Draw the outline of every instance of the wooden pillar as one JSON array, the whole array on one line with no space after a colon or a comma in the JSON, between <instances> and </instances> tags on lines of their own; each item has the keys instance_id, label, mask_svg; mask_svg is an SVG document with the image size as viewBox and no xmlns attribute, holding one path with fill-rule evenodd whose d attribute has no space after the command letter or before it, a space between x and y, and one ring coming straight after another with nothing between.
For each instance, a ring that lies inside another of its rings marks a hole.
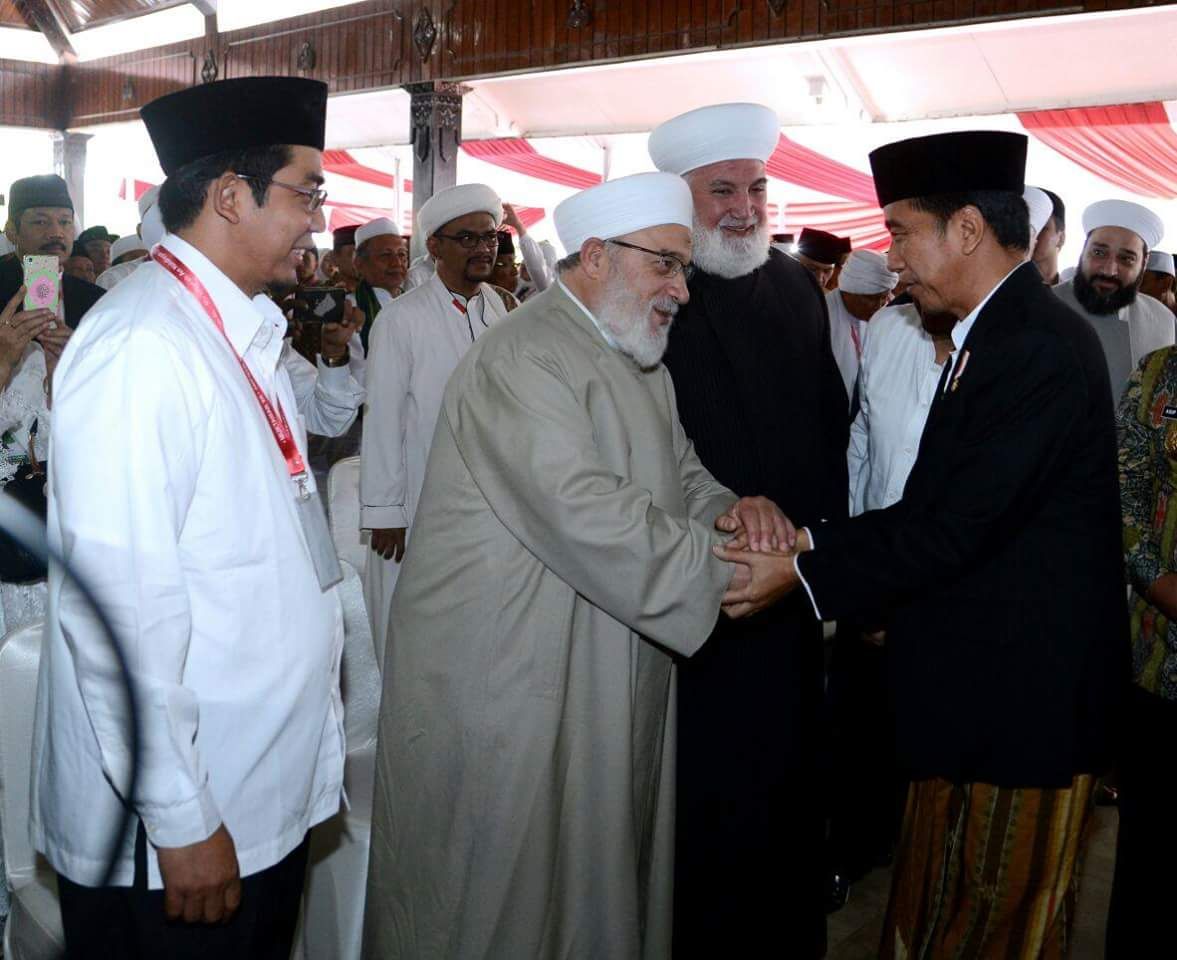
<instances>
[{"instance_id":1,"label":"wooden pillar","mask_svg":"<svg viewBox=\"0 0 1177 960\"><path fill-rule=\"evenodd\" d=\"M457 154L461 139L462 98L468 89L457 84L438 81L405 85L411 96L411 142L413 146L413 254L424 253L424 239L415 227L417 214L421 206L437 192L457 183Z\"/></svg>"},{"instance_id":2,"label":"wooden pillar","mask_svg":"<svg viewBox=\"0 0 1177 960\"><path fill-rule=\"evenodd\" d=\"M85 172L87 144L92 135L67 131L58 131L53 134L54 171L65 180L74 205L75 221L79 225L78 232L88 225L85 219Z\"/></svg>"}]
</instances>

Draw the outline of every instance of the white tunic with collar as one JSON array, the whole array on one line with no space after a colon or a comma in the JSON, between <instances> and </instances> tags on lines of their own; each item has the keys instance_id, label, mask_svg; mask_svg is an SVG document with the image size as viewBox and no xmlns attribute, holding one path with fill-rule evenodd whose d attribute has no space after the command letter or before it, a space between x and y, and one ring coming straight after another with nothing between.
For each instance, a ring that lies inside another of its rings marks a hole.
<instances>
[{"instance_id":1,"label":"white tunic with collar","mask_svg":"<svg viewBox=\"0 0 1177 960\"><path fill-rule=\"evenodd\" d=\"M853 398L858 375L863 340L867 324L851 315L845 305L839 290L835 289L826 294L826 298L830 324L831 346L835 361L842 376L848 398Z\"/></svg>"},{"instance_id":2,"label":"white tunic with collar","mask_svg":"<svg viewBox=\"0 0 1177 960\"><path fill-rule=\"evenodd\" d=\"M183 846L207 839L223 822L233 839L243 877L277 863L300 843L310 827L337 812L341 804L344 743L339 674L344 625L336 590L321 590L295 507L293 483L264 415L230 347L194 297L158 263L148 263L101 300L71 339L55 374L48 538L100 597L121 641L138 692L142 737L134 805L148 833L150 888L162 887L155 846ZM36 716L31 832L36 846L59 872L81 884L97 884L132 766L122 681L106 640L78 593L53 566ZM267 395L285 411L305 459L306 439L298 401L281 358L284 320L260 310L205 257L178 237L168 236L163 244L202 281L222 316L227 336ZM133 876L133 830L122 847L113 882L129 885Z\"/></svg>"},{"instance_id":3,"label":"white tunic with collar","mask_svg":"<svg viewBox=\"0 0 1177 960\"><path fill-rule=\"evenodd\" d=\"M394 300L378 314L369 337L367 403L361 453L361 529L411 528L424 477L425 467L446 384L462 356L484 331L508 315L503 302L488 284L480 284L480 293L470 300L465 314L454 303L455 296L435 273L427 282ZM378 652L383 652L392 595L400 564L371 554L364 573L365 597Z\"/></svg>"}]
</instances>

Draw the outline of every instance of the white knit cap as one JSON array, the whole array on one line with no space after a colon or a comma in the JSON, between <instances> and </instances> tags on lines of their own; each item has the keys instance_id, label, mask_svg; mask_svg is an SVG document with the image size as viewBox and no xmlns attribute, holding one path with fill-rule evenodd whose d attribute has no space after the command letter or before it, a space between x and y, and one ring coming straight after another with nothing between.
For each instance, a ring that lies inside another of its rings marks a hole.
<instances>
[{"instance_id":1,"label":"white knit cap","mask_svg":"<svg viewBox=\"0 0 1177 960\"><path fill-rule=\"evenodd\" d=\"M1049 196L1042 189L1032 186L1026 186L1023 193L1023 198L1029 210L1030 227L1034 234L1041 233L1053 213L1053 204Z\"/></svg>"},{"instance_id":2,"label":"white knit cap","mask_svg":"<svg viewBox=\"0 0 1177 960\"><path fill-rule=\"evenodd\" d=\"M779 141L780 122L776 112L762 105L750 103L729 103L699 108L680 115L659 125L649 136L648 149L651 160L659 170L681 175L710 164L729 160L750 159L765 161L771 156Z\"/></svg>"},{"instance_id":3,"label":"white knit cap","mask_svg":"<svg viewBox=\"0 0 1177 960\"><path fill-rule=\"evenodd\" d=\"M441 227L453 220L472 213L484 212L490 214L497 228L503 221L502 202L493 189L483 184L472 183L454 186L438 192L422 205L417 215L419 232L426 237L430 236Z\"/></svg>"},{"instance_id":4,"label":"white knit cap","mask_svg":"<svg viewBox=\"0 0 1177 960\"><path fill-rule=\"evenodd\" d=\"M850 254L842 268L838 281L838 289L844 293L872 295L892 290L898 283L899 275L889 270L886 265L886 258L877 252L869 250L856 250Z\"/></svg>"},{"instance_id":5,"label":"white knit cap","mask_svg":"<svg viewBox=\"0 0 1177 960\"><path fill-rule=\"evenodd\" d=\"M146 252L146 246L143 240L137 234L129 234L114 241L111 246L110 253L110 259L111 263L116 262L121 256L134 251Z\"/></svg>"},{"instance_id":6,"label":"white knit cap","mask_svg":"<svg viewBox=\"0 0 1177 960\"><path fill-rule=\"evenodd\" d=\"M1177 276L1177 269L1175 269L1174 256L1170 253L1155 250L1151 250L1149 255L1146 270L1151 271L1165 273L1171 276Z\"/></svg>"},{"instance_id":7,"label":"white knit cap","mask_svg":"<svg viewBox=\"0 0 1177 960\"><path fill-rule=\"evenodd\" d=\"M152 186L140 196L137 202L140 219L141 221L149 208L157 203L160 191L160 186Z\"/></svg>"},{"instance_id":8,"label":"white knit cap","mask_svg":"<svg viewBox=\"0 0 1177 960\"><path fill-rule=\"evenodd\" d=\"M604 240L620 237L654 226L677 224L688 228L692 227L693 203L690 189L681 177L670 173L641 173L612 180L582 191L566 199L556 206L553 217L558 236L568 254L578 253L584 242L592 237Z\"/></svg>"},{"instance_id":9,"label":"white knit cap","mask_svg":"<svg viewBox=\"0 0 1177 960\"><path fill-rule=\"evenodd\" d=\"M148 251L161 241L166 232L162 219L162 215L158 204L154 204L145 214L139 229L143 243Z\"/></svg>"},{"instance_id":10,"label":"white knit cap","mask_svg":"<svg viewBox=\"0 0 1177 960\"><path fill-rule=\"evenodd\" d=\"M1164 225L1160 217L1144 206L1133 202L1116 199L1097 201L1091 205L1084 211L1082 219L1084 233L1089 234L1100 227L1111 226L1127 229L1139 235L1146 246L1151 250L1160 243L1164 235Z\"/></svg>"},{"instance_id":11,"label":"white knit cap","mask_svg":"<svg viewBox=\"0 0 1177 960\"><path fill-rule=\"evenodd\" d=\"M369 239L379 236L390 235L400 237L400 232L396 224L389 218L380 217L372 220L359 227L355 233L355 244L357 249Z\"/></svg>"}]
</instances>

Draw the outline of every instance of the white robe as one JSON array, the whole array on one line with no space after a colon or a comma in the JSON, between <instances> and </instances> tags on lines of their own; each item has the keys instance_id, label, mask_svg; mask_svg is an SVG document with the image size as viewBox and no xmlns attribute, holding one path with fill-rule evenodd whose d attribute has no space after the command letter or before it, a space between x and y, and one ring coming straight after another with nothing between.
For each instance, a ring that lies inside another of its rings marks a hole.
<instances>
[{"instance_id":1,"label":"white robe","mask_svg":"<svg viewBox=\"0 0 1177 960\"><path fill-rule=\"evenodd\" d=\"M488 284L481 284L482 311L464 315L452 304L453 296L435 273L428 282L396 299L379 313L369 336L367 403L361 451L361 528L365 530L397 528L411 528L424 477L425 466L446 383L466 351L483 332L508 314L501 299ZM364 572L364 591L376 648L382 659L390 605L401 564L370 553Z\"/></svg>"},{"instance_id":2,"label":"white robe","mask_svg":"<svg viewBox=\"0 0 1177 960\"><path fill-rule=\"evenodd\" d=\"M830 325L831 347L835 361L842 376L848 398L852 401L858 374L862 349L862 341L865 337L866 323L853 317L846 308L839 290L835 289L826 294Z\"/></svg>"}]
</instances>

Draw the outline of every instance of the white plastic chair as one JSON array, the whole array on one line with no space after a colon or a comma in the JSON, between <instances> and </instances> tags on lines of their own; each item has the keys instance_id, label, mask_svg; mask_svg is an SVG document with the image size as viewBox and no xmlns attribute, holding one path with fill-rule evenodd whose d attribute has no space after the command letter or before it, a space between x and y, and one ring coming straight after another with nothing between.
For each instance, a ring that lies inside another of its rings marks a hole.
<instances>
[{"instance_id":1,"label":"white plastic chair","mask_svg":"<svg viewBox=\"0 0 1177 960\"><path fill-rule=\"evenodd\" d=\"M303 901L303 910L295 956L315 960L354 960L360 956L363 915L370 840L377 719L381 686L360 579L355 567L341 556L344 579L339 588L344 611L345 640L340 673L345 709L345 732L347 748L344 767L344 781L350 808L318 826L311 833L310 857ZM337 468L348 461L341 461L331 471L335 478Z\"/></svg>"},{"instance_id":2,"label":"white plastic chair","mask_svg":"<svg viewBox=\"0 0 1177 960\"><path fill-rule=\"evenodd\" d=\"M339 459L330 469L327 482L329 523L336 551L340 559L348 562L362 575L364 571L369 548L366 542L367 535L360 532L360 456Z\"/></svg>"},{"instance_id":3,"label":"white plastic chair","mask_svg":"<svg viewBox=\"0 0 1177 960\"><path fill-rule=\"evenodd\" d=\"M0 643L0 817L5 853L5 873L13 891L11 910L4 937L4 960L56 960L65 952L55 872L33 851L28 834L33 730L39 663L45 623L35 622L10 633Z\"/></svg>"}]
</instances>

